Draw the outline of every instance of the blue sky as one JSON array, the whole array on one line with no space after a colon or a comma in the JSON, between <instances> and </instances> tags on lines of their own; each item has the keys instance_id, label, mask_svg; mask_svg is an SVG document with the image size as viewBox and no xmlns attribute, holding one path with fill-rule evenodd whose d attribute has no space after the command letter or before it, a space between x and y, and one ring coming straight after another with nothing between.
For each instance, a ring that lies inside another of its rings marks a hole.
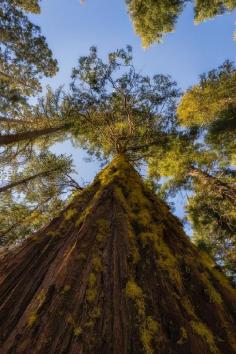
<instances>
[{"instance_id":1,"label":"blue sky","mask_svg":"<svg viewBox=\"0 0 236 354\"><path fill-rule=\"evenodd\" d=\"M128 16L124 0L85 0L82 5L79 0L43 0L41 16L32 16L35 23L39 24L59 64L59 72L53 79L43 79L43 85L50 84L54 89L61 85L67 86L70 81L71 70L81 55L87 55L90 45L97 45L100 55L104 58L109 51L125 47L128 43L133 47L134 55L134 61L136 68L146 74L152 75L156 73L169 74L176 80L180 88L184 89L197 82L200 74L218 66L228 59L235 61L236 49L236 42L232 39L235 28L236 12L229 15L220 16L196 26L193 22L193 12L191 4L187 6L178 21L175 31L165 36L162 44L157 44L145 50L141 47L140 39L136 36ZM73 155L80 180L90 181L99 169L99 165L95 163L86 163L82 160L85 156L83 151L75 150L69 142L60 146L58 145L53 149L59 153L66 152ZM177 214L182 216L181 199L177 203Z\"/></svg>"},{"instance_id":2,"label":"blue sky","mask_svg":"<svg viewBox=\"0 0 236 354\"><path fill-rule=\"evenodd\" d=\"M42 15L34 17L34 21L40 25L56 58L59 62L60 71L56 77L50 80L50 85L55 86L69 82L71 69L76 63L79 56L87 54L90 46L95 44L98 48L101 56L105 56L109 51L123 47L129 44L133 46L136 67L146 73L151 75L158 72L170 74L179 84L183 89L197 81L199 74L219 65L227 58L234 60L235 56L236 43L232 39L233 33L236 28L236 12L230 15L219 16L212 20L207 21L197 26L193 24L193 15L192 6L188 5L178 21L175 32L166 35L162 44L157 44L145 50L141 46L140 41L134 32L126 10L125 0L85 0L82 6L79 0L42 0Z\"/></svg>"}]
</instances>

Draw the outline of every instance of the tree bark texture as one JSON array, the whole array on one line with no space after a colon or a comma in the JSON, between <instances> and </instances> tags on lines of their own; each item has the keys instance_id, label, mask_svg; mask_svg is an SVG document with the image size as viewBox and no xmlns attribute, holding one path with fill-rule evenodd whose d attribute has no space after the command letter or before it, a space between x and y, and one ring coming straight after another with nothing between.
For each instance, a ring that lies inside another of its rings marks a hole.
<instances>
[{"instance_id":1,"label":"tree bark texture","mask_svg":"<svg viewBox=\"0 0 236 354\"><path fill-rule=\"evenodd\" d=\"M63 213L51 222L48 226L2 257L0 268L0 350L1 354L45 354L49 353L66 354L94 353L103 354L232 354L236 353L235 332L236 299L235 292L209 256L197 250L184 233L180 222L169 211L167 206L156 198L146 187L133 167L123 158L117 158L96 177L93 184L75 197Z\"/></svg>"}]
</instances>

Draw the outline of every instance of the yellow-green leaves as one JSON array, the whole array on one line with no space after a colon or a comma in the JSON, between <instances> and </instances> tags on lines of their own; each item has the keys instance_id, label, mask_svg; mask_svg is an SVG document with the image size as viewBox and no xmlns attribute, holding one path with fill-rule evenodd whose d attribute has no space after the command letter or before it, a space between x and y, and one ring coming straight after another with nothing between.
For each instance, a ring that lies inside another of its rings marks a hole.
<instances>
[{"instance_id":1,"label":"yellow-green leaves","mask_svg":"<svg viewBox=\"0 0 236 354\"><path fill-rule=\"evenodd\" d=\"M153 0L126 0L130 16L136 33L140 37L144 48L148 47L156 42L160 42L166 33L174 31L177 20L183 10L184 6L187 2L186 0L159 0L161 1ZM214 17L223 13L232 11L236 7L235 0L212 1L208 0L198 0L193 3L195 15L194 18L194 23L197 24L203 21Z\"/></svg>"},{"instance_id":2,"label":"yellow-green leaves","mask_svg":"<svg viewBox=\"0 0 236 354\"><path fill-rule=\"evenodd\" d=\"M193 126L205 126L210 124L219 118L222 113L230 108L231 106L236 104L236 72L232 63L227 61L221 66L215 70L210 71L207 75L202 75L200 83L188 90L182 98L177 110L179 120L182 125L190 127Z\"/></svg>"}]
</instances>

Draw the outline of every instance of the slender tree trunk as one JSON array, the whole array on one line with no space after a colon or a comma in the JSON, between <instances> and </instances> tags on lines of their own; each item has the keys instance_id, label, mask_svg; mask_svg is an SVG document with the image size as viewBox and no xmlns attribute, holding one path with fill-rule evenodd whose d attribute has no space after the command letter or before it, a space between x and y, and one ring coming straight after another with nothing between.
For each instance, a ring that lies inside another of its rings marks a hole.
<instances>
[{"instance_id":1,"label":"slender tree trunk","mask_svg":"<svg viewBox=\"0 0 236 354\"><path fill-rule=\"evenodd\" d=\"M45 135L50 135L57 132L62 131L65 129L65 125L60 125L62 126L52 127L37 130L27 131L19 133L12 134L0 135L0 146L8 145L11 144L26 140L32 140Z\"/></svg>"},{"instance_id":2,"label":"slender tree trunk","mask_svg":"<svg viewBox=\"0 0 236 354\"><path fill-rule=\"evenodd\" d=\"M197 250L184 233L180 222L169 212L168 208L147 189L134 169L124 159L118 158L97 177L92 185L77 196L61 215L50 223L46 228L30 238L23 245L2 257L0 265L0 345L3 354L23 354L27 353L42 354L50 353L65 354L183 354L235 354L236 350L235 334L236 294L221 272L215 269L213 261L205 254Z\"/></svg>"},{"instance_id":3,"label":"slender tree trunk","mask_svg":"<svg viewBox=\"0 0 236 354\"><path fill-rule=\"evenodd\" d=\"M31 121L17 119L9 118L1 117L0 115L0 124L12 125L15 126L13 125L18 125L31 124L35 122Z\"/></svg>"},{"instance_id":4,"label":"slender tree trunk","mask_svg":"<svg viewBox=\"0 0 236 354\"><path fill-rule=\"evenodd\" d=\"M54 168L56 169L53 169L41 172L36 174L22 179L8 184L2 187L0 187L0 193L4 192L15 187L19 185L26 184L31 181L39 177L42 177L47 175L60 169L58 168Z\"/></svg>"}]
</instances>

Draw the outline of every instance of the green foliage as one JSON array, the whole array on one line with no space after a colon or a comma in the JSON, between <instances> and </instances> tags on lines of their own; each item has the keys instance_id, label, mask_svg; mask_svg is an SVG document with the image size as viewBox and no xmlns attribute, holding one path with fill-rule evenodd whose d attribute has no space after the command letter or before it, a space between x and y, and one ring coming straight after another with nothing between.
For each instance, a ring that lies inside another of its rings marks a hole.
<instances>
[{"instance_id":1,"label":"green foliage","mask_svg":"<svg viewBox=\"0 0 236 354\"><path fill-rule=\"evenodd\" d=\"M149 47L152 43L161 41L163 34L173 31L176 21L178 17L182 11L185 0L166 0L162 1L148 0L143 1L137 0L126 0L128 6L128 10L132 20L136 32L141 38L143 47Z\"/></svg>"},{"instance_id":2,"label":"green foliage","mask_svg":"<svg viewBox=\"0 0 236 354\"><path fill-rule=\"evenodd\" d=\"M236 281L236 221L235 204L224 198L210 188L205 187L204 190L199 187L196 191L195 195L189 198L187 206L187 214L190 222L193 228L193 240L199 248L205 250L212 255L225 271L227 275L231 277L234 282Z\"/></svg>"},{"instance_id":3,"label":"green foliage","mask_svg":"<svg viewBox=\"0 0 236 354\"><path fill-rule=\"evenodd\" d=\"M1 170L1 178L4 182L2 189L9 187L5 190L2 190L0 201L0 230L1 244L6 244L15 242L25 238L30 234L36 231L58 214L65 206L65 202L63 196L64 193L68 194L72 190L76 189L76 184L71 180L70 175L73 171L71 158L63 155L57 156L46 151L38 155L32 154L28 160L19 164L12 164Z\"/></svg>"},{"instance_id":4,"label":"green foliage","mask_svg":"<svg viewBox=\"0 0 236 354\"><path fill-rule=\"evenodd\" d=\"M195 10L195 23L199 23L205 20L210 19L216 16L217 15L221 15L225 13L226 12L232 12L236 6L236 4L235 0L217 0L213 2L209 0L205 1L206 0L198 0L196 1Z\"/></svg>"},{"instance_id":5,"label":"green foliage","mask_svg":"<svg viewBox=\"0 0 236 354\"><path fill-rule=\"evenodd\" d=\"M40 11L39 5L37 0L30 1L22 0L18 1L14 0L2 0L0 6L1 35L0 38L1 47L0 54L0 76L1 100L7 99L16 100L22 96L32 94L40 88L38 79L38 75L43 74L47 76L51 76L55 74L57 69L57 63L52 57L52 52L48 47L45 38L41 35L39 27L31 23L24 11L36 13Z\"/></svg>"},{"instance_id":6,"label":"green foliage","mask_svg":"<svg viewBox=\"0 0 236 354\"><path fill-rule=\"evenodd\" d=\"M133 23L134 28L136 32L140 37L144 47L148 47L155 42L160 42L166 33L174 31L177 20L181 14L187 2L186 0L162 0L158 1L154 0L126 0L129 14ZM194 4L194 22L198 23L224 13L233 11L236 6L235 0L218 0L214 1L197 0Z\"/></svg>"},{"instance_id":7,"label":"green foliage","mask_svg":"<svg viewBox=\"0 0 236 354\"><path fill-rule=\"evenodd\" d=\"M25 11L33 13L40 13L40 9L39 2L41 0L9 0L9 3L14 6L23 9Z\"/></svg>"},{"instance_id":8,"label":"green foliage","mask_svg":"<svg viewBox=\"0 0 236 354\"><path fill-rule=\"evenodd\" d=\"M200 83L194 86L187 91L183 97L178 107L178 114L181 124L188 126L206 126L221 118L221 114L235 106L236 102L236 72L234 64L232 62L226 61L218 68L209 72L209 73L201 75L200 79Z\"/></svg>"},{"instance_id":9,"label":"green foliage","mask_svg":"<svg viewBox=\"0 0 236 354\"><path fill-rule=\"evenodd\" d=\"M4 124L0 134L6 133L10 130L9 125L16 127L24 127L21 123L25 112L30 110L27 102L28 96L35 95L41 90L40 79L43 75L48 77L54 75L57 70L57 62L53 59L51 50L49 49L44 36L41 35L40 28L32 23L24 12L40 13L39 0L28 1L30 0L2 0L0 3L0 21L1 25L0 44L0 125ZM29 115L26 113L26 121L25 125L29 124Z\"/></svg>"},{"instance_id":10,"label":"green foliage","mask_svg":"<svg viewBox=\"0 0 236 354\"><path fill-rule=\"evenodd\" d=\"M212 150L216 152L221 160L221 164L224 163L233 164L235 159L236 143L236 72L234 63L227 61L217 69L213 70L208 73L201 76L200 83L189 89L182 98L177 111L179 120L182 125L188 127L193 127L204 134L204 139L206 143Z\"/></svg>"},{"instance_id":11,"label":"green foliage","mask_svg":"<svg viewBox=\"0 0 236 354\"><path fill-rule=\"evenodd\" d=\"M73 70L73 78L71 102L74 106L74 110L77 114L77 118L74 123L74 142L85 148L93 155L108 157L115 154L125 154L131 158L136 159L144 158L151 145L162 143L166 138L166 133L174 129L175 123L175 106L179 93L175 82L171 81L170 76L156 75L151 79L136 73L132 63L132 50L129 46L126 50L118 50L109 54L107 64L98 57L96 48L92 47L88 56L80 58L78 67Z\"/></svg>"},{"instance_id":12,"label":"green foliage","mask_svg":"<svg viewBox=\"0 0 236 354\"><path fill-rule=\"evenodd\" d=\"M180 134L170 137L167 143L161 147L157 147L153 146L151 156L148 160L148 172L149 178L155 185L156 181L160 181L159 191L160 195L168 196L172 196L182 189L188 190L192 190L197 179L200 181L200 176L203 176L205 172L211 171L219 161L217 153L214 151L209 149L205 144L201 143L196 139L194 140L190 133L181 132Z\"/></svg>"}]
</instances>

